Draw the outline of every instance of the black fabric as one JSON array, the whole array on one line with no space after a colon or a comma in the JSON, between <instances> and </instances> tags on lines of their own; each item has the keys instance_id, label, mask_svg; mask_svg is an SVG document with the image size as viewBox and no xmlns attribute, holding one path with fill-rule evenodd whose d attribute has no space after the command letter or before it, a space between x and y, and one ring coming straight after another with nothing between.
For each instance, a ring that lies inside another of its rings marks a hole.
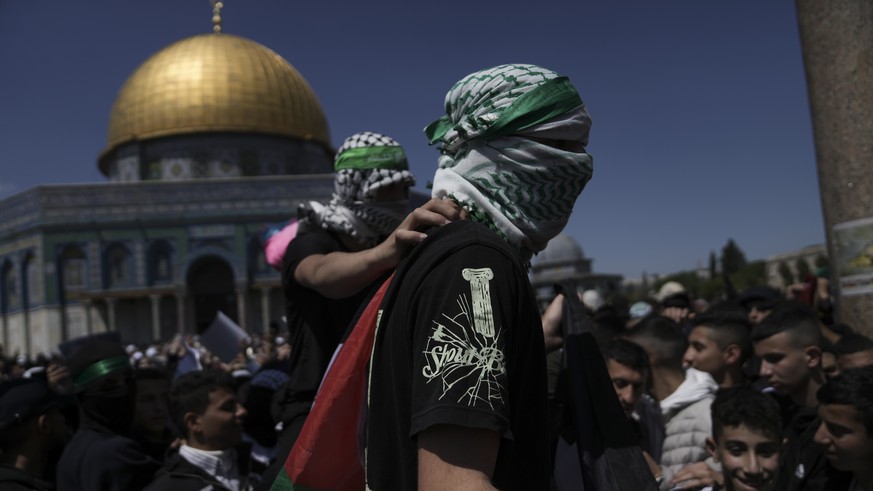
<instances>
[{"instance_id":1,"label":"black fabric","mask_svg":"<svg viewBox=\"0 0 873 491\"><path fill-rule=\"evenodd\" d=\"M4 464L0 464L0 488L4 491L51 491L55 489L54 483L46 481L31 475L10 465Z\"/></svg>"},{"instance_id":2,"label":"black fabric","mask_svg":"<svg viewBox=\"0 0 873 491\"><path fill-rule=\"evenodd\" d=\"M87 370L90 366L99 361L119 357L128 357L120 343L110 340L98 339L93 341L89 341L82 344L69 356L67 364L70 372L70 376L74 381ZM89 386L96 385L103 379L110 375L108 373L90 382Z\"/></svg>"},{"instance_id":3,"label":"black fabric","mask_svg":"<svg viewBox=\"0 0 873 491\"><path fill-rule=\"evenodd\" d=\"M282 267L282 282L286 303L286 315L292 352L290 360L289 380L284 389L277 392L274 407L274 419L282 421L286 429L281 445L291 447L307 414L328 364L344 332L367 293L366 290L345 299L331 299L299 284L294 278L294 272L301 261L311 255L348 251L334 234L325 230L317 229L298 236L290 242L285 254ZM292 433L287 428L294 428Z\"/></svg>"},{"instance_id":4,"label":"black fabric","mask_svg":"<svg viewBox=\"0 0 873 491\"><path fill-rule=\"evenodd\" d=\"M283 428L278 438L277 459L264 474L263 482L271 482L281 470L284 462L300 433L326 369L335 350L362 303L371 293L372 285L353 296L341 299L331 299L299 284L294 277L294 272L301 261L312 254L328 254L332 252L350 252L333 232L316 229L296 236L288 245L282 262L282 283L286 304L286 319L289 331L289 342L292 348L288 367L289 381L273 395L271 414L275 422L282 422Z\"/></svg>"},{"instance_id":5,"label":"black fabric","mask_svg":"<svg viewBox=\"0 0 873 491\"><path fill-rule=\"evenodd\" d=\"M136 441L147 455L159 463L164 463L171 444L178 436L172 429L166 428L163 433L160 441L151 440L149 435L138 433L132 433L131 438Z\"/></svg>"},{"instance_id":6,"label":"black fabric","mask_svg":"<svg viewBox=\"0 0 873 491\"><path fill-rule=\"evenodd\" d=\"M794 407L794 413L785 427L786 444L783 449L782 458L776 489L791 491L837 491L848 490L852 479L852 473L838 470L832 467L828 461L825 448L814 441L814 435L821 422L816 408L804 407ZM791 414L790 408L785 414Z\"/></svg>"},{"instance_id":7,"label":"black fabric","mask_svg":"<svg viewBox=\"0 0 873 491\"><path fill-rule=\"evenodd\" d=\"M568 389L566 410L571 414L572 430L561 433L569 445L575 443L578 454L577 463L584 489L603 491L616 491L657 490L658 486L648 467L638 443L639 437L634 432L620 404L592 330L592 326L582 304L577 297L574 284L568 281L561 284L559 289L564 295L562 318L564 349Z\"/></svg>"},{"instance_id":8,"label":"black fabric","mask_svg":"<svg viewBox=\"0 0 873 491\"><path fill-rule=\"evenodd\" d=\"M150 482L159 467L158 463L146 455L142 448L133 440L110 431L92 421L84 421L65 449L58 464L57 473L58 490L63 491L129 491L142 489Z\"/></svg>"},{"instance_id":9,"label":"black fabric","mask_svg":"<svg viewBox=\"0 0 873 491\"><path fill-rule=\"evenodd\" d=\"M428 232L430 236L401 263L385 297L374 346L367 426L367 479L369 488L377 491L417 489L417 434L433 425L446 424L493 430L502 437L492 480L497 489L541 490L549 488L549 459L545 354L539 312L520 256L486 226L462 220ZM478 289L472 282L488 284ZM485 273L484 279L471 279Z\"/></svg>"},{"instance_id":10,"label":"black fabric","mask_svg":"<svg viewBox=\"0 0 873 491\"><path fill-rule=\"evenodd\" d=\"M136 388L135 381L132 376L128 375L123 385L105 389L101 385L91 386L77 396L80 410L80 425L90 425L105 428L114 433L125 434L130 431L135 416L136 394Z\"/></svg>"},{"instance_id":11,"label":"black fabric","mask_svg":"<svg viewBox=\"0 0 873 491\"><path fill-rule=\"evenodd\" d=\"M168 456L164 465L157 473L153 482L146 487L146 491L200 491L206 489L212 489L216 491L231 491L214 477L201 468L191 463L177 452L174 452ZM237 463L241 486L256 484L256 475L250 474L251 466L250 452L251 448L247 443L236 447L237 457Z\"/></svg>"},{"instance_id":12,"label":"black fabric","mask_svg":"<svg viewBox=\"0 0 873 491\"><path fill-rule=\"evenodd\" d=\"M20 379L3 382L0 386L0 430L22 423L30 417L46 413L49 409L59 406L61 401L60 397L43 381L31 379Z\"/></svg>"}]
</instances>

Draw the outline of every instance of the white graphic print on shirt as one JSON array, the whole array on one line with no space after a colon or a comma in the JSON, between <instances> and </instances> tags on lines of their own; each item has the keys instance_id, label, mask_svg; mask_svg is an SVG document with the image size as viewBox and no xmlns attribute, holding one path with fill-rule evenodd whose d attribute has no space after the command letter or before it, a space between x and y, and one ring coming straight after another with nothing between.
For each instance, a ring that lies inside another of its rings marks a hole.
<instances>
[{"instance_id":1,"label":"white graphic print on shirt","mask_svg":"<svg viewBox=\"0 0 873 491\"><path fill-rule=\"evenodd\" d=\"M470 296L463 292L457 299L458 310L450 314L446 313L433 321L432 331L425 348L426 364L421 371L428 384L438 379L442 385L441 399L450 393L458 397L457 403L466 402L469 407L485 403L493 410L494 404L503 402L502 380L505 374L505 357L500 347L500 327L495 325L489 284L494 275L490 268L467 268L462 271L462 277L470 283Z\"/></svg>"}]
</instances>

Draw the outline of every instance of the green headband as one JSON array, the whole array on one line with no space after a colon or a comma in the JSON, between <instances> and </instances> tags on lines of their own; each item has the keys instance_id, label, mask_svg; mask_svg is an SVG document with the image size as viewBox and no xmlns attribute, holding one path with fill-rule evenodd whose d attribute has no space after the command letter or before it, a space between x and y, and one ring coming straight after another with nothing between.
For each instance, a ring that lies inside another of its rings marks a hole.
<instances>
[{"instance_id":1,"label":"green headband","mask_svg":"<svg viewBox=\"0 0 873 491\"><path fill-rule=\"evenodd\" d=\"M120 371L122 369L130 369L130 362L127 356L120 356L101 360L91 365L87 368L78 376L74 379L74 386L77 391L83 389L101 377Z\"/></svg>"},{"instance_id":2,"label":"green headband","mask_svg":"<svg viewBox=\"0 0 873 491\"><path fill-rule=\"evenodd\" d=\"M511 135L559 116L583 104L582 100L567 77L557 77L546 82L520 96L500 114L498 118L483 132L476 136L477 140ZM447 114L425 127L425 132L430 144L442 139L455 125Z\"/></svg>"},{"instance_id":3,"label":"green headband","mask_svg":"<svg viewBox=\"0 0 873 491\"><path fill-rule=\"evenodd\" d=\"M335 170L350 169L366 170L375 169L387 169L408 170L408 162L403 148L399 146L372 146L349 149L345 151L336 158L335 165Z\"/></svg>"}]
</instances>

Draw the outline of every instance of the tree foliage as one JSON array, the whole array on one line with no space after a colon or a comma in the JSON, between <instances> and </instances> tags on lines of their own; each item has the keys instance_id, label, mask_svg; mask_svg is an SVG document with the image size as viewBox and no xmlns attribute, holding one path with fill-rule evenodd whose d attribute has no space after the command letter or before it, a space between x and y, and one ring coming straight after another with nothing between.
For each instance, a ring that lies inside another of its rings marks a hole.
<instances>
[{"instance_id":1,"label":"tree foliage","mask_svg":"<svg viewBox=\"0 0 873 491\"><path fill-rule=\"evenodd\" d=\"M790 267L784 261L780 261L778 268L778 272L781 277L783 282L783 286L787 287L795 282L794 274Z\"/></svg>"},{"instance_id":2,"label":"tree foliage","mask_svg":"<svg viewBox=\"0 0 873 491\"><path fill-rule=\"evenodd\" d=\"M745 255L732 239L729 239L725 246L722 249L721 261L722 271L723 274L731 275L741 270L747 263Z\"/></svg>"}]
</instances>

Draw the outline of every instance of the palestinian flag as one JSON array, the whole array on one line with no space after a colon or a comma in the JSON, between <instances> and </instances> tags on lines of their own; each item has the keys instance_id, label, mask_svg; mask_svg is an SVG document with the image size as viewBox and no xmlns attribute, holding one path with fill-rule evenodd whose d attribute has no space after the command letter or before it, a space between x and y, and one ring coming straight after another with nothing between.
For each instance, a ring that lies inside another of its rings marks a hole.
<instances>
[{"instance_id":1,"label":"palestinian flag","mask_svg":"<svg viewBox=\"0 0 873 491\"><path fill-rule=\"evenodd\" d=\"M373 345L379 308L391 280L390 276L372 297L345 340L338 348L321 384L310 413L281 471L272 484L270 491L360 491L364 489L364 470L362 460L362 451L359 447L359 429L362 425L366 403L367 367Z\"/></svg>"}]
</instances>

